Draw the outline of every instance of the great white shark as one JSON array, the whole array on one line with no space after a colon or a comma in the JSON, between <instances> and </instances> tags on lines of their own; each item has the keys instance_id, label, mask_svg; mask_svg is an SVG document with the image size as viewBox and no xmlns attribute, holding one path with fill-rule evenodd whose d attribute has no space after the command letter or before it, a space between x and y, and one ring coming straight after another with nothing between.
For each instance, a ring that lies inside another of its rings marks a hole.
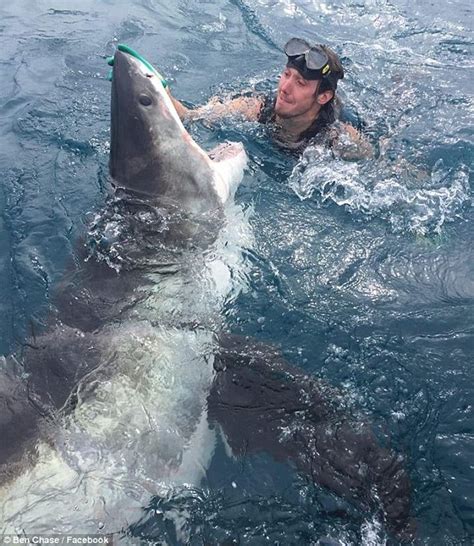
<instances>
[{"instance_id":1,"label":"great white shark","mask_svg":"<svg viewBox=\"0 0 474 546\"><path fill-rule=\"evenodd\" d=\"M76 257L52 299L52 309L43 333L30 339L19 353L3 360L1 384L1 448L0 530L5 533L119 532L138 519L151 497L172 486L199 483L215 444L207 419L207 398L213 378L212 357L222 319L222 306L230 299L238 275L232 270L241 258L232 237L245 237L245 223L241 209L232 205L233 194L242 177L247 158L242 145L227 143L212 152L213 160L196 144L183 126L159 77L139 60L119 50L115 54L111 98L110 172L113 190L105 210L98 214Z\"/></svg>"},{"instance_id":2,"label":"great white shark","mask_svg":"<svg viewBox=\"0 0 474 546\"><path fill-rule=\"evenodd\" d=\"M389 530L411 537L409 482L399 458L379 445L369 427L353 420L337 408L335 391L291 368L273 349L224 334L223 307L240 291L245 273L240 246L250 245L252 236L244 213L232 200L247 161L242 145L227 143L208 155L194 141L183 126L158 75L138 59L118 49L115 55L112 85L110 158L111 192L106 209L97 215L85 240L52 299L52 310L42 333L29 339L20 352L1 361L0 402L0 531L4 533L121 533L139 519L152 496L160 495L177 486L199 484L211 460L218 431L234 455L267 449L277 460L290 462L323 486L349 500L370 505L368 499L379 499Z\"/></svg>"}]
</instances>

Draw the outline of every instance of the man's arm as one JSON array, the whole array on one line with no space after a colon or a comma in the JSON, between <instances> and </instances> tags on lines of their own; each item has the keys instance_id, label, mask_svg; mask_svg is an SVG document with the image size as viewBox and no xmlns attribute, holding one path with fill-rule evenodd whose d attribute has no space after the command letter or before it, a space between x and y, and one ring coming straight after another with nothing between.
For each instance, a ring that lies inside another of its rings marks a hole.
<instances>
[{"instance_id":1,"label":"man's arm","mask_svg":"<svg viewBox=\"0 0 474 546\"><path fill-rule=\"evenodd\" d=\"M171 98L179 116L183 121L187 120L204 119L212 122L227 117L241 118L247 121L257 121L263 104L262 99L257 97L239 97L223 101L217 97L211 98L207 104L193 109L188 108L170 94Z\"/></svg>"},{"instance_id":2,"label":"man's arm","mask_svg":"<svg viewBox=\"0 0 474 546\"><path fill-rule=\"evenodd\" d=\"M257 121L264 103L261 97L239 97L227 100L223 100L217 97L212 97L207 104L193 109L188 108L170 94L171 98L179 116L184 121L203 119L212 122L228 117L239 118L248 121ZM347 160L369 159L373 157L374 151L370 142L358 130L348 123L336 122L331 130L331 145L340 158Z\"/></svg>"},{"instance_id":3,"label":"man's arm","mask_svg":"<svg viewBox=\"0 0 474 546\"><path fill-rule=\"evenodd\" d=\"M352 124L339 122L332 128L331 135L331 145L339 157L345 160L350 160L369 159L374 157L374 150L372 145L367 138L351 125Z\"/></svg>"}]
</instances>

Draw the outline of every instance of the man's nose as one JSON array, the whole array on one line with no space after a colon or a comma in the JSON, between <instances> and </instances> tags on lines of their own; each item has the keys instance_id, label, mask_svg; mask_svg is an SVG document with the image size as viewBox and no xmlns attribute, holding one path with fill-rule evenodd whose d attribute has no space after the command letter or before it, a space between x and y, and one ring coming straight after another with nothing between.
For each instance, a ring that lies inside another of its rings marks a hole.
<instances>
[{"instance_id":1,"label":"man's nose","mask_svg":"<svg viewBox=\"0 0 474 546\"><path fill-rule=\"evenodd\" d=\"M286 92L284 93L289 93L291 90L293 83L291 79L292 78L288 78L281 82L281 91Z\"/></svg>"}]
</instances>

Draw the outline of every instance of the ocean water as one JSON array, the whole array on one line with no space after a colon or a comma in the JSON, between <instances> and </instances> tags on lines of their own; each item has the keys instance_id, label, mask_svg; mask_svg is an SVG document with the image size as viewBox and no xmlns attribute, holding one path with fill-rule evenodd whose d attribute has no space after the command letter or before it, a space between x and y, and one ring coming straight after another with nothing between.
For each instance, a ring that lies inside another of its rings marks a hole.
<instances>
[{"instance_id":1,"label":"ocean water","mask_svg":"<svg viewBox=\"0 0 474 546\"><path fill-rule=\"evenodd\" d=\"M359 162L344 161L335 153L314 146L298 158L289 156L270 142L261 126L228 119L213 126L196 122L189 130L206 150L225 139L243 141L251 161L235 200L248 212L254 236L246 256L248 268L245 291L228 301L223 312L229 331L275 345L290 363L340 389L347 402L373 422L379 436L403 456L412 484L412 512L417 524L416 544L470 544L474 533L473 321L474 269L472 188L473 118L473 12L469 2L344 1L232 0L167 2L154 0L126 2L21 0L0 6L0 354L9 354L43 323L49 297L74 252L75 240L106 199L110 88L104 56L112 54L117 43L127 43L148 58L169 79L174 95L191 105L204 103L210 96L272 91L284 60L280 47L294 34L332 46L341 56L347 73L339 89L347 118L364 130L376 148L376 159ZM342 544L384 544L391 539L376 517L355 508L349 518L329 512L318 500L318 487L265 453L232 460L219 444L201 485L153 499L129 532L136 540L162 544L316 544L326 536Z\"/></svg>"}]
</instances>

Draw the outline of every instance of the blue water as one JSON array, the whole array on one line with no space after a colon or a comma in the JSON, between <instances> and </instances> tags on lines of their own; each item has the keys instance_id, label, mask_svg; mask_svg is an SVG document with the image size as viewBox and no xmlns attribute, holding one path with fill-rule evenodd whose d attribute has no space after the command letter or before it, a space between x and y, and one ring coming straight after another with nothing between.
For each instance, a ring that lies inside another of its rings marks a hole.
<instances>
[{"instance_id":1,"label":"blue water","mask_svg":"<svg viewBox=\"0 0 474 546\"><path fill-rule=\"evenodd\" d=\"M347 399L373 422L380 435L405 457L413 489L413 512L418 524L417 544L468 544L472 540L474 523L473 327L474 269L472 187L473 130L472 126L473 12L468 1L415 3L383 0L332 2L276 0L187 1L81 2L20 0L0 7L0 354L8 354L44 321L49 295L73 252L75 239L104 200L107 170L110 86L103 57L112 54L117 43L125 42L143 53L169 79L174 94L190 104L201 104L211 96L273 89L283 61L280 47L292 34L327 43L340 53L347 73L340 90L347 117L364 129L378 151L375 160L349 163L322 149L310 148L298 161L271 144L259 126L228 120L212 128L198 123L190 130L205 149L226 138L244 142L250 158L250 166L236 199L249 210L256 241L247 258L251 264L247 291L225 309L230 331L277 345L290 362L342 389ZM359 511L346 520L329 514L318 504L315 486L264 454L232 462L220 445L201 488L154 500L131 534L170 545L177 541L173 520L183 517L190 544L316 544L319 537L330 536L346 544L383 544L387 537L372 519Z\"/></svg>"}]
</instances>

